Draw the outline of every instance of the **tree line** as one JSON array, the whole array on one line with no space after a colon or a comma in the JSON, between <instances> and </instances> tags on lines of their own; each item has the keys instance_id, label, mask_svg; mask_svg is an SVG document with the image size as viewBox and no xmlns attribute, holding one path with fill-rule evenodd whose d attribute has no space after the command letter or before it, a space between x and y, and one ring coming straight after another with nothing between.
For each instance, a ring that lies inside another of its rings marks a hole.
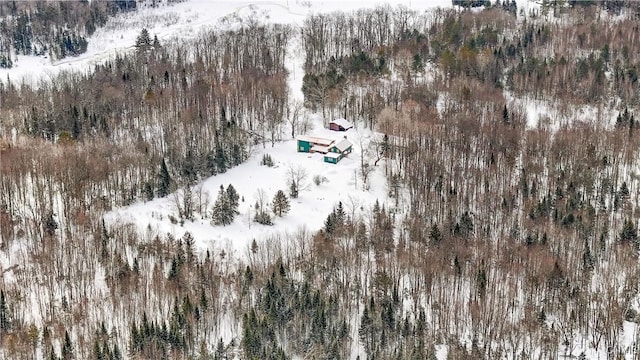
<instances>
[{"instance_id":1,"label":"tree line","mask_svg":"<svg viewBox=\"0 0 640 360\"><path fill-rule=\"evenodd\" d=\"M191 233L175 236L126 224L102 222L102 214L112 208L182 190L183 202L195 182L239 164L251 155L253 147L279 141L289 106L283 57L294 30L284 26L256 26L206 35L190 43L150 45L146 35L134 55L120 55L86 74L68 74L34 88L8 83L0 86L0 106L7 115L0 125L0 233L4 253L20 266L6 270L15 280L3 280L0 295L0 334L3 354L16 358L275 358L343 358L358 353L369 358L431 359L444 344L451 359L516 358L601 355L610 358L635 356L639 335L625 333L640 322L637 312L638 278L638 181L633 169L638 156L632 55L638 52L630 12L613 23L597 20L602 7L558 8L558 21L548 22L535 13L521 22L510 8L503 5L478 12L439 10L421 15L401 7L311 16L301 29L306 62L303 89L306 104L329 117L340 114L379 134L361 150L359 181L375 171L385 175L387 195L368 205L350 197L335 205L318 232L305 230L252 241L240 260L221 246L197 252ZM241 197L230 184L220 189L210 208L215 227L232 222ZM267 222L288 210L287 196L280 190L269 207L265 195L257 203L254 221ZM289 196L296 198L304 175L290 169ZM529 120L530 103L549 109L535 124ZM187 220L197 206L179 201L178 216ZM23 309L35 309L43 321L30 321ZM41 294L34 302L24 294ZM274 164L266 155L261 164Z\"/></svg>"}]
</instances>

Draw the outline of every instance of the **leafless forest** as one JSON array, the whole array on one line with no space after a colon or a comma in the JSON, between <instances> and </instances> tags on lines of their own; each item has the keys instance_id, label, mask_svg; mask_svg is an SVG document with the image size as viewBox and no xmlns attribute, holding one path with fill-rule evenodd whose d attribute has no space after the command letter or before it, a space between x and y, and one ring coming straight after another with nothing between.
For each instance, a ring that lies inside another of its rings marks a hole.
<instances>
[{"instance_id":1,"label":"leafless forest","mask_svg":"<svg viewBox=\"0 0 640 360\"><path fill-rule=\"evenodd\" d=\"M613 1L596 6L547 6L523 19L512 5L498 5L479 11L453 9L419 13L403 7L312 15L301 28L253 23L235 31L203 33L197 40L140 46L135 53L118 56L84 74L65 74L32 87L8 82L0 84L0 245L13 267L2 269L0 301L0 358L125 359L169 358L174 359L342 359L360 353L360 359L435 359L436 346L447 345L449 359L555 359L563 355L619 359L636 357L640 343L638 305L640 279L638 225L640 123L635 119L639 105L640 33L637 8ZM288 92L285 56L290 42L299 42L305 55L304 106L329 118L344 117L382 134L382 140L363 157L360 175L364 184L370 171L384 171L389 196L369 206L368 216L356 216L351 203L337 204L322 230L259 240L248 249L245 260L231 259L223 253L194 251L191 235L177 238L125 224L106 225L102 218L110 209L183 191L173 222L209 211L210 206L186 189L204 178L221 173L247 160L256 146L267 146L299 131ZM529 120L533 110L548 109L534 124Z\"/></svg>"}]
</instances>

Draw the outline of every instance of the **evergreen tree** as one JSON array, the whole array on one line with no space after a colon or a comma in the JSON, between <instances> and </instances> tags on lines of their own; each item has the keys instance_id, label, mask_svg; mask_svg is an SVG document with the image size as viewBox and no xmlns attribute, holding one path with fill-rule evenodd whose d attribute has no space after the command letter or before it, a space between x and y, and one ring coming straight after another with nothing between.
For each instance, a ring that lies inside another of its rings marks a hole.
<instances>
[{"instance_id":1,"label":"evergreen tree","mask_svg":"<svg viewBox=\"0 0 640 360\"><path fill-rule=\"evenodd\" d=\"M227 169L227 157L222 147L218 144L215 149L214 162L216 166L217 170L217 173L224 173Z\"/></svg>"},{"instance_id":2,"label":"evergreen tree","mask_svg":"<svg viewBox=\"0 0 640 360\"><path fill-rule=\"evenodd\" d=\"M236 190L233 186L234 185L229 184L226 190L226 193L230 208L231 212L234 214L239 214L238 210L239 204L239 200L240 198Z\"/></svg>"},{"instance_id":3,"label":"evergreen tree","mask_svg":"<svg viewBox=\"0 0 640 360\"><path fill-rule=\"evenodd\" d=\"M291 180L290 189L289 194L292 199L298 198L299 193L298 186L295 180Z\"/></svg>"},{"instance_id":4,"label":"evergreen tree","mask_svg":"<svg viewBox=\"0 0 640 360\"><path fill-rule=\"evenodd\" d=\"M437 224L434 223L431 228L429 235L430 244L435 245L439 244L442 239L442 236L438 227Z\"/></svg>"},{"instance_id":5,"label":"evergreen tree","mask_svg":"<svg viewBox=\"0 0 640 360\"><path fill-rule=\"evenodd\" d=\"M157 189L157 193L158 197L164 197L168 195L170 191L171 179L166 163L163 157L161 165L159 176L159 180Z\"/></svg>"},{"instance_id":6,"label":"evergreen tree","mask_svg":"<svg viewBox=\"0 0 640 360\"><path fill-rule=\"evenodd\" d=\"M359 337L365 348L365 350L369 355L371 348L370 340L371 338L371 328L373 324L373 320L370 316L368 307L365 305L361 319L358 334L359 332Z\"/></svg>"},{"instance_id":7,"label":"evergreen tree","mask_svg":"<svg viewBox=\"0 0 640 360\"><path fill-rule=\"evenodd\" d=\"M343 229L346 217L346 213L344 211L343 206L340 201L338 204L328 216L325 222L325 227L324 229L327 234L333 234Z\"/></svg>"},{"instance_id":8,"label":"evergreen tree","mask_svg":"<svg viewBox=\"0 0 640 360\"><path fill-rule=\"evenodd\" d=\"M337 222L335 212L331 212L327 217L325 221L324 231L328 234L331 235L336 231L336 224Z\"/></svg>"},{"instance_id":9,"label":"evergreen tree","mask_svg":"<svg viewBox=\"0 0 640 360\"><path fill-rule=\"evenodd\" d=\"M620 234L620 241L624 243L630 243L636 245L638 242L638 230L630 219L626 219Z\"/></svg>"},{"instance_id":10,"label":"evergreen tree","mask_svg":"<svg viewBox=\"0 0 640 360\"><path fill-rule=\"evenodd\" d=\"M334 211L336 215L337 224L340 228L341 227L343 226L346 219L346 214L344 210L343 205L341 201L339 201L337 206Z\"/></svg>"},{"instance_id":11,"label":"evergreen tree","mask_svg":"<svg viewBox=\"0 0 640 360\"><path fill-rule=\"evenodd\" d=\"M506 105L505 104L503 110L502 114L503 118L503 123L505 124L509 124L510 120L509 119L509 113Z\"/></svg>"},{"instance_id":12,"label":"evergreen tree","mask_svg":"<svg viewBox=\"0 0 640 360\"><path fill-rule=\"evenodd\" d=\"M9 312L6 300L4 291L0 289L0 333L3 333L9 330L10 323L9 322Z\"/></svg>"},{"instance_id":13,"label":"evergreen tree","mask_svg":"<svg viewBox=\"0 0 640 360\"><path fill-rule=\"evenodd\" d=\"M621 185L619 190L618 193L621 199L625 199L629 197L630 193L630 192L627 184L625 180Z\"/></svg>"},{"instance_id":14,"label":"evergreen tree","mask_svg":"<svg viewBox=\"0 0 640 360\"><path fill-rule=\"evenodd\" d=\"M420 55L421 54L416 53L415 55L414 53L412 64L412 70L415 72L421 72L424 68L423 60L422 59Z\"/></svg>"},{"instance_id":15,"label":"evergreen tree","mask_svg":"<svg viewBox=\"0 0 640 360\"><path fill-rule=\"evenodd\" d=\"M214 225L227 225L232 224L235 213L231 203L227 192L225 192L224 188L221 184L219 191L218 196L215 203L213 207L213 217L212 221Z\"/></svg>"},{"instance_id":16,"label":"evergreen tree","mask_svg":"<svg viewBox=\"0 0 640 360\"><path fill-rule=\"evenodd\" d=\"M94 341L93 352L93 358L97 360L101 360L105 358L104 357L102 349L98 340L97 339Z\"/></svg>"},{"instance_id":17,"label":"evergreen tree","mask_svg":"<svg viewBox=\"0 0 640 360\"><path fill-rule=\"evenodd\" d=\"M487 275L485 270L481 268L482 269L479 269L476 275L477 291L480 296L480 297L484 297L487 285Z\"/></svg>"},{"instance_id":18,"label":"evergreen tree","mask_svg":"<svg viewBox=\"0 0 640 360\"><path fill-rule=\"evenodd\" d=\"M180 265L180 264L175 255L172 259L170 270L168 276L168 280L176 280L179 274L180 270L179 271Z\"/></svg>"},{"instance_id":19,"label":"evergreen tree","mask_svg":"<svg viewBox=\"0 0 640 360\"><path fill-rule=\"evenodd\" d=\"M281 217L289 212L290 208L290 204L288 198L282 190L278 190L275 195L272 202L272 210L274 214Z\"/></svg>"},{"instance_id":20,"label":"evergreen tree","mask_svg":"<svg viewBox=\"0 0 640 360\"><path fill-rule=\"evenodd\" d=\"M473 233L474 229L474 225L472 220L468 211L465 211L461 217L460 222L460 230L461 234L465 237L469 236Z\"/></svg>"},{"instance_id":21,"label":"evergreen tree","mask_svg":"<svg viewBox=\"0 0 640 360\"><path fill-rule=\"evenodd\" d=\"M144 187L145 200L148 201L149 201L153 200L154 196L153 184L150 182L145 182Z\"/></svg>"},{"instance_id":22,"label":"evergreen tree","mask_svg":"<svg viewBox=\"0 0 640 360\"><path fill-rule=\"evenodd\" d=\"M584 271L588 272L593 270L595 266L594 262L594 258L591 252L588 241L589 240L585 239L585 245L582 258L583 268Z\"/></svg>"},{"instance_id":23,"label":"evergreen tree","mask_svg":"<svg viewBox=\"0 0 640 360\"><path fill-rule=\"evenodd\" d=\"M192 150L188 150L182 163L181 171L182 179L186 180L187 185L193 185L196 181L198 177L194 158Z\"/></svg>"},{"instance_id":24,"label":"evergreen tree","mask_svg":"<svg viewBox=\"0 0 640 360\"><path fill-rule=\"evenodd\" d=\"M73 357L73 346L68 331L65 330L64 342L63 343L62 347L61 358L64 360L72 359Z\"/></svg>"},{"instance_id":25,"label":"evergreen tree","mask_svg":"<svg viewBox=\"0 0 640 360\"><path fill-rule=\"evenodd\" d=\"M44 226L46 234L50 236L53 236L58 228L58 224L54 218L54 216L53 212L49 212L46 217L45 223Z\"/></svg>"},{"instance_id":26,"label":"evergreen tree","mask_svg":"<svg viewBox=\"0 0 640 360\"><path fill-rule=\"evenodd\" d=\"M122 360L123 358L120 350L117 343L114 346L112 353L112 359L115 360Z\"/></svg>"},{"instance_id":27,"label":"evergreen tree","mask_svg":"<svg viewBox=\"0 0 640 360\"><path fill-rule=\"evenodd\" d=\"M136 39L135 47L139 50L147 50L151 45L151 40L150 35L147 29L143 28L140 33Z\"/></svg>"},{"instance_id":28,"label":"evergreen tree","mask_svg":"<svg viewBox=\"0 0 640 360\"><path fill-rule=\"evenodd\" d=\"M250 359L256 359L260 358L260 351L262 347L261 342L260 333L260 327L256 318L255 310L251 309L250 313L243 316L243 333L242 344L244 352L245 358Z\"/></svg>"},{"instance_id":29,"label":"evergreen tree","mask_svg":"<svg viewBox=\"0 0 640 360\"><path fill-rule=\"evenodd\" d=\"M49 360L58 360L58 358L56 354L55 350L52 345L50 348L49 353L49 357L48 355Z\"/></svg>"}]
</instances>

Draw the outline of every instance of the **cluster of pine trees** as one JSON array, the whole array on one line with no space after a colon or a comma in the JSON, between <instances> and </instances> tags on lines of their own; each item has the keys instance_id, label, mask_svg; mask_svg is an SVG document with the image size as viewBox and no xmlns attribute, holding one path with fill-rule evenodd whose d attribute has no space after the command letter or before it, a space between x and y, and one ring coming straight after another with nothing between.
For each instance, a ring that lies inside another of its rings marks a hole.
<instances>
[{"instance_id":1,"label":"cluster of pine trees","mask_svg":"<svg viewBox=\"0 0 640 360\"><path fill-rule=\"evenodd\" d=\"M66 2L36 1L32 2L10 1L0 3L0 68L12 68L14 59L12 54L23 55L41 55L48 56L53 59L61 59L68 56L75 56L86 52L88 43L86 37L92 35L98 28L103 26L109 18L120 12L135 9L137 4L135 0L101 0L97 1L74 1Z\"/></svg>"},{"instance_id":2,"label":"cluster of pine trees","mask_svg":"<svg viewBox=\"0 0 640 360\"><path fill-rule=\"evenodd\" d=\"M221 184L217 199L212 210L212 224L217 225L228 225L232 223L234 218L238 214L238 209L240 197L233 186L229 184L226 190Z\"/></svg>"}]
</instances>

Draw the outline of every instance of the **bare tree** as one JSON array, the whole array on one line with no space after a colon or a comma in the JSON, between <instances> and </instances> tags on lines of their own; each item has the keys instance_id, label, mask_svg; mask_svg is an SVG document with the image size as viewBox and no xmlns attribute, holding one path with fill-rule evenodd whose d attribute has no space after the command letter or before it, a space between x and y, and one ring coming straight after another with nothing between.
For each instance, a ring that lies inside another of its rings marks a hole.
<instances>
[{"instance_id":1,"label":"bare tree","mask_svg":"<svg viewBox=\"0 0 640 360\"><path fill-rule=\"evenodd\" d=\"M297 166L290 164L287 170L287 184L289 188L289 195L293 198L297 198L300 192L308 188L308 174L305 168L299 165Z\"/></svg>"},{"instance_id":2,"label":"bare tree","mask_svg":"<svg viewBox=\"0 0 640 360\"><path fill-rule=\"evenodd\" d=\"M296 134L297 134L296 130L301 131L298 127L302 120L301 117L303 113L304 109L303 103L297 100L295 100L287 106L287 115L288 123L290 127L291 131L291 138L295 138ZM301 132L306 132L306 128L304 126Z\"/></svg>"}]
</instances>

